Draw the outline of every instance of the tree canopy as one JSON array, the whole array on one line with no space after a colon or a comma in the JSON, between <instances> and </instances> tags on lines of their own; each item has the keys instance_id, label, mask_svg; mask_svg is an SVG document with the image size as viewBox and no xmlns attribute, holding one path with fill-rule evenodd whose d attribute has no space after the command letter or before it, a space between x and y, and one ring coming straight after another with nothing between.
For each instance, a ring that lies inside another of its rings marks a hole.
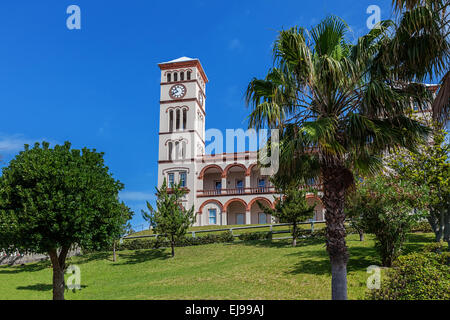
<instances>
[{"instance_id":1,"label":"tree canopy","mask_svg":"<svg viewBox=\"0 0 450 320\"><path fill-rule=\"evenodd\" d=\"M57 145L52 149L46 141L41 144L36 143L32 149L26 145L25 150L19 153L3 170L0 179L0 247L7 251L19 250L25 252L48 254L52 261L54 273L54 299L63 299L65 260L68 252L73 245L88 249L100 249L110 246L113 240L119 237L124 224L130 219L132 214L128 208L118 200L118 193L125 186L119 181L114 179L103 159L104 154L85 148L81 150L71 149L71 145L68 141L63 145Z\"/></svg>"}]
</instances>

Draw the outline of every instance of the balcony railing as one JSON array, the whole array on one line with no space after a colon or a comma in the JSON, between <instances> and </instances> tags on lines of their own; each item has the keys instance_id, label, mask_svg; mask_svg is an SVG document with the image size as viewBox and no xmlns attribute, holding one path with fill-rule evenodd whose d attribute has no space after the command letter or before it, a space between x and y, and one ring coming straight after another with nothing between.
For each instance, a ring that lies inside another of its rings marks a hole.
<instances>
[{"instance_id":1,"label":"balcony railing","mask_svg":"<svg viewBox=\"0 0 450 320\"><path fill-rule=\"evenodd\" d=\"M197 196L200 197L223 196L240 195L270 194L274 194L277 193L274 186L270 186L268 187L255 187L245 188L223 189L199 190ZM321 185L312 185L310 186L304 186L301 188L311 188L321 191Z\"/></svg>"},{"instance_id":2,"label":"balcony railing","mask_svg":"<svg viewBox=\"0 0 450 320\"><path fill-rule=\"evenodd\" d=\"M221 196L237 195L254 194L271 194L276 193L276 191L274 187L256 187L252 188L244 188L224 189L202 190L198 190L198 197Z\"/></svg>"}]
</instances>

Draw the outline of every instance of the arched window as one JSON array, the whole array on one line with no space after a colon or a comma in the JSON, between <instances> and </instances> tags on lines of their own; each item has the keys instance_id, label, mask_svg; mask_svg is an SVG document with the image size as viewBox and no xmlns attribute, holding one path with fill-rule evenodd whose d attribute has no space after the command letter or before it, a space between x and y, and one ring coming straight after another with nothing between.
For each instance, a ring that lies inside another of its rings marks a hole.
<instances>
[{"instance_id":1,"label":"arched window","mask_svg":"<svg viewBox=\"0 0 450 320\"><path fill-rule=\"evenodd\" d=\"M191 80L191 71L187 71L187 80Z\"/></svg>"},{"instance_id":2,"label":"arched window","mask_svg":"<svg viewBox=\"0 0 450 320\"><path fill-rule=\"evenodd\" d=\"M175 159L178 160L180 155L179 144L178 140L176 143L175 141Z\"/></svg>"},{"instance_id":3,"label":"arched window","mask_svg":"<svg viewBox=\"0 0 450 320\"><path fill-rule=\"evenodd\" d=\"M171 75L169 72L167 75L167 82L171 82Z\"/></svg>"},{"instance_id":4,"label":"arched window","mask_svg":"<svg viewBox=\"0 0 450 320\"><path fill-rule=\"evenodd\" d=\"M172 142L169 142L168 145L168 157L169 161L172 161L173 151L173 146Z\"/></svg>"},{"instance_id":5,"label":"arched window","mask_svg":"<svg viewBox=\"0 0 450 320\"><path fill-rule=\"evenodd\" d=\"M182 129L185 130L186 130L187 118L187 109L183 109L183 120Z\"/></svg>"},{"instance_id":6,"label":"arched window","mask_svg":"<svg viewBox=\"0 0 450 320\"><path fill-rule=\"evenodd\" d=\"M172 132L173 130L173 121L174 119L173 110L170 110L169 113L169 132Z\"/></svg>"},{"instance_id":7,"label":"arched window","mask_svg":"<svg viewBox=\"0 0 450 320\"><path fill-rule=\"evenodd\" d=\"M183 81L184 79L184 72L181 72L180 75L180 81Z\"/></svg>"},{"instance_id":8,"label":"arched window","mask_svg":"<svg viewBox=\"0 0 450 320\"><path fill-rule=\"evenodd\" d=\"M176 130L179 130L180 128L180 109L177 109L176 112Z\"/></svg>"},{"instance_id":9,"label":"arched window","mask_svg":"<svg viewBox=\"0 0 450 320\"><path fill-rule=\"evenodd\" d=\"M181 146L182 146L181 151L181 158L184 159L186 158L186 142L184 141L182 141Z\"/></svg>"},{"instance_id":10,"label":"arched window","mask_svg":"<svg viewBox=\"0 0 450 320\"><path fill-rule=\"evenodd\" d=\"M174 80L175 82L178 81L178 74L176 73L174 73Z\"/></svg>"}]
</instances>

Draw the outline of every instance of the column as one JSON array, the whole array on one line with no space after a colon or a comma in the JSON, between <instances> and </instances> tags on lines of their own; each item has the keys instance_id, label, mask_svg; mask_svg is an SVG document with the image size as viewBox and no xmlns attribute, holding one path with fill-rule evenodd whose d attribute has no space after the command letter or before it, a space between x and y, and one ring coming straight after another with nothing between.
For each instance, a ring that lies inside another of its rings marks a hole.
<instances>
[{"instance_id":1,"label":"column","mask_svg":"<svg viewBox=\"0 0 450 320\"><path fill-rule=\"evenodd\" d=\"M245 176L245 187L246 189L251 187L251 176Z\"/></svg>"},{"instance_id":2,"label":"column","mask_svg":"<svg viewBox=\"0 0 450 320\"><path fill-rule=\"evenodd\" d=\"M223 212L223 211L221 212L222 218L222 223L225 227L228 223L227 222L227 212Z\"/></svg>"},{"instance_id":3,"label":"column","mask_svg":"<svg viewBox=\"0 0 450 320\"><path fill-rule=\"evenodd\" d=\"M226 194L226 191L223 191L227 189L227 181L226 177L222 177L221 181L222 187L222 194Z\"/></svg>"},{"instance_id":4,"label":"column","mask_svg":"<svg viewBox=\"0 0 450 320\"><path fill-rule=\"evenodd\" d=\"M245 223L248 224L246 225L251 224L251 211L246 211L245 218Z\"/></svg>"}]
</instances>

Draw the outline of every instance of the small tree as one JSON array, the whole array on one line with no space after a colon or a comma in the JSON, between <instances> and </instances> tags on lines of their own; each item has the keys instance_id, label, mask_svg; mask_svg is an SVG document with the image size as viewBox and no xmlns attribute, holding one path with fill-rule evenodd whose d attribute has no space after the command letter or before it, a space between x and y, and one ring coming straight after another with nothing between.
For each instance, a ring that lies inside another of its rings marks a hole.
<instances>
[{"instance_id":1,"label":"small tree","mask_svg":"<svg viewBox=\"0 0 450 320\"><path fill-rule=\"evenodd\" d=\"M428 214L426 217L431 227L435 234L435 241L439 243L442 239L450 244L450 159L449 154L450 146L446 139L447 133L435 126L433 137L433 141L420 145L417 152L411 152L404 150L398 152L391 157L388 165L392 169L399 175L420 187L426 188L427 197L429 201L427 203Z\"/></svg>"},{"instance_id":2,"label":"small tree","mask_svg":"<svg viewBox=\"0 0 450 320\"><path fill-rule=\"evenodd\" d=\"M349 220L351 227L355 229L358 233L360 238L360 241L364 241L364 230L365 226L364 224L363 209L356 205L357 204L352 202L355 201L355 197L353 193L349 192L346 197L345 213L348 220Z\"/></svg>"},{"instance_id":3,"label":"small tree","mask_svg":"<svg viewBox=\"0 0 450 320\"><path fill-rule=\"evenodd\" d=\"M279 198L275 198L275 208L273 209L265 206L258 201L260 207L266 214L270 214L279 219L283 223L290 223L293 225L292 230L292 235L293 239L292 244L295 248L299 234L298 222L303 222L313 217L314 215L314 205L308 205L306 198L307 191L301 188L296 184L292 184L287 187L282 187L278 186L277 188L281 193L283 195Z\"/></svg>"},{"instance_id":4,"label":"small tree","mask_svg":"<svg viewBox=\"0 0 450 320\"><path fill-rule=\"evenodd\" d=\"M32 150L25 144L25 151L20 152L3 170L0 179L0 247L8 251L18 250L49 255L53 268L53 300L64 300L64 275L66 268L65 261L71 247L78 246L84 249L100 249L110 246L118 236L124 223L132 217L129 209L118 201L118 194L124 185L113 178L104 163L103 154L85 148L81 151L72 149L69 142L51 149L46 141L41 146L37 142Z\"/></svg>"},{"instance_id":5,"label":"small tree","mask_svg":"<svg viewBox=\"0 0 450 320\"><path fill-rule=\"evenodd\" d=\"M152 206L147 202L149 213L142 211L142 214L145 220L149 222L155 233L165 236L171 243L172 258L175 254L174 249L176 240L182 237L184 237L188 229L194 224L196 217L194 210L194 206L188 210L182 204L181 200L187 192L186 189L181 187L181 184L173 185L169 190L165 179L160 189L157 189L157 210L154 210Z\"/></svg>"},{"instance_id":6,"label":"small tree","mask_svg":"<svg viewBox=\"0 0 450 320\"><path fill-rule=\"evenodd\" d=\"M355 192L350 195L347 202L346 211L352 216L360 216L360 220L365 231L374 234L376 238L376 242L375 246L381 257L383 266L390 267L392 263L398 256L401 252L401 248L412 225L420 216L422 206L425 199L417 195L421 195L424 191L407 182L391 176L382 175L374 178L368 178L358 184Z\"/></svg>"}]
</instances>

